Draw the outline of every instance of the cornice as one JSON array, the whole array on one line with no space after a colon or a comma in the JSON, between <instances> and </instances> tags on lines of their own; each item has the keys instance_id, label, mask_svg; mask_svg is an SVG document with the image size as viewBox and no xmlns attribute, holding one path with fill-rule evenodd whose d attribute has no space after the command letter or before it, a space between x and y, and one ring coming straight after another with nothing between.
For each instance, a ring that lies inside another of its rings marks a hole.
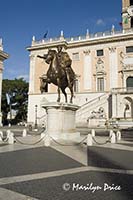
<instances>
[{"instance_id":1,"label":"cornice","mask_svg":"<svg viewBox=\"0 0 133 200\"><path fill-rule=\"evenodd\" d=\"M114 37L110 36L105 38L98 38L90 40L86 40L82 41L78 42L80 41L74 43L68 44L68 48L78 47L83 46L89 46L101 44L114 43L114 42L127 41L133 40L133 32L131 35L113 36Z\"/></svg>"},{"instance_id":2,"label":"cornice","mask_svg":"<svg viewBox=\"0 0 133 200\"><path fill-rule=\"evenodd\" d=\"M55 48L60 45L66 47L64 48L68 48L68 44L67 41L64 40L64 41L51 42L47 43L43 43L43 42L39 44L33 45L26 48L28 51L38 50L51 48Z\"/></svg>"},{"instance_id":3,"label":"cornice","mask_svg":"<svg viewBox=\"0 0 133 200\"><path fill-rule=\"evenodd\" d=\"M131 32L131 33L119 35L113 35L102 37L94 38L90 39L92 38L82 40L74 41L66 42L68 41L63 41L63 45L65 45L65 47L69 49L70 48L76 47L89 46L101 44L113 43L115 42L128 41L133 40L133 32ZM61 44L60 43L59 41L55 42L52 43L50 42L48 43L44 43L36 44L32 46L30 46L26 48L28 51L32 51L44 49L53 48L54 48Z\"/></svg>"}]
</instances>

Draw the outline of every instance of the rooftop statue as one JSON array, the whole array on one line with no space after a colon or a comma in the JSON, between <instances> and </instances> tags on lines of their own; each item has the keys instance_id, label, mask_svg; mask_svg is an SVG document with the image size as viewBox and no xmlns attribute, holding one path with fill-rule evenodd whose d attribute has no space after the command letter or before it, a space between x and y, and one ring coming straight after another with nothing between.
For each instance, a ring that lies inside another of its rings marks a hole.
<instances>
[{"instance_id":1,"label":"rooftop statue","mask_svg":"<svg viewBox=\"0 0 133 200\"><path fill-rule=\"evenodd\" d=\"M70 103L72 103L73 97L74 96L73 87L75 80L75 74L71 66L72 62L67 52L63 52L62 50L62 46L58 46L57 48L57 52L56 50L48 50L48 53L43 55L43 56L38 55L37 57L44 59L47 64L49 64L49 68L46 74L46 75L41 77L41 84L40 89L42 94L46 85L46 84L50 84L52 83L58 87L58 97L57 102L60 102L60 89L65 96L65 101L67 104L67 94L65 90L68 87L70 90L71 94Z\"/></svg>"}]
</instances>

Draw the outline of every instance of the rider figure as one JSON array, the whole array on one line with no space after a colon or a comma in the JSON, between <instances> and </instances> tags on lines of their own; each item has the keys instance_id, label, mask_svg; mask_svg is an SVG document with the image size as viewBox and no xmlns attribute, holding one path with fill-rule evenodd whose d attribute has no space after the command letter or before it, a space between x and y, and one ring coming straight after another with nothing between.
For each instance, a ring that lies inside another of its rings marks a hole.
<instances>
[{"instance_id":1,"label":"rider figure","mask_svg":"<svg viewBox=\"0 0 133 200\"><path fill-rule=\"evenodd\" d=\"M57 53L58 58L60 65L65 71L67 76L68 83L70 86L71 82L70 75L70 70L72 61L69 56L67 52L63 52L62 49L63 47L62 46L58 46L57 49L58 52Z\"/></svg>"}]
</instances>

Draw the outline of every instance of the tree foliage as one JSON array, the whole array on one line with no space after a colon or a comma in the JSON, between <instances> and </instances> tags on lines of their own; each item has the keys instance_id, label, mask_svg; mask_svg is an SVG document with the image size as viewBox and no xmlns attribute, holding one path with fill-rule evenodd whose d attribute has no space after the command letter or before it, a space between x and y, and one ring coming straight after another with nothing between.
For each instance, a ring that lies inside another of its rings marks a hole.
<instances>
[{"instance_id":1,"label":"tree foliage","mask_svg":"<svg viewBox=\"0 0 133 200\"><path fill-rule=\"evenodd\" d=\"M5 124L7 120L8 111L9 113L11 109L12 110L16 111L16 115L14 119L12 119L12 123L17 123L21 121L26 121L27 117L27 113L28 95L28 83L22 78L18 79L11 80L5 79L4 78L2 85L2 105L3 123Z\"/></svg>"}]
</instances>

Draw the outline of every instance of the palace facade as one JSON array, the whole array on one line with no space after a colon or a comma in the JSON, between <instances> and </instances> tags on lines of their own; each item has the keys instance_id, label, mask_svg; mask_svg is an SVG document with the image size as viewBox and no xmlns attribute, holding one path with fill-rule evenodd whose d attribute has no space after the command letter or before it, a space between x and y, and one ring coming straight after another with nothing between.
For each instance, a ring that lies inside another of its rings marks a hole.
<instances>
[{"instance_id":1,"label":"palace facade","mask_svg":"<svg viewBox=\"0 0 133 200\"><path fill-rule=\"evenodd\" d=\"M45 62L45 61L37 57L38 54L42 56L47 53L49 48L56 49L58 45L62 45L64 47L64 51L67 51L72 60L72 67L76 74L76 78L74 88L75 95L74 102L75 103L81 106L81 107L77 113L77 122L85 122L89 119L94 118L101 118L103 113L103 118L110 119L133 119L133 0L122 0L122 30L117 31L113 25L111 30L103 33L90 34L87 29L86 35L77 37L65 38L62 30L59 38L54 38L44 39L38 42L33 35L33 37L31 46L27 48L30 53L30 72L29 91L28 114L28 123L34 124L37 116L38 125L44 123L45 117L44 111L41 106L42 102L47 101L56 101L56 92L57 88L53 85L47 85L43 94L40 91L40 77L45 76L49 66Z\"/></svg>"}]
</instances>

